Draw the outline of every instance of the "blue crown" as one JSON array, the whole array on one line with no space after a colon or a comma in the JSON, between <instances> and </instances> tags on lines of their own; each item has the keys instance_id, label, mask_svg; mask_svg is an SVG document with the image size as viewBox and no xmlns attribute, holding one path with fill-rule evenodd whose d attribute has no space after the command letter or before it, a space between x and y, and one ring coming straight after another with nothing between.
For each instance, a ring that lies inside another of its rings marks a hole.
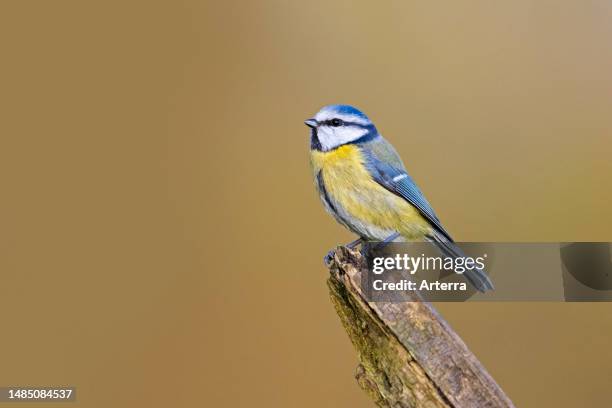
<instances>
[{"instance_id":1,"label":"blue crown","mask_svg":"<svg viewBox=\"0 0 612 408\"><path fill-rule=\"evenodd\" d=\"M328 105L321 110L327 110L339 113L339 114L352 115L360 117L369 121L369 118L362 112L353 106L347 105L335 104L337 105Z\"/></svg>"}]
</instances>

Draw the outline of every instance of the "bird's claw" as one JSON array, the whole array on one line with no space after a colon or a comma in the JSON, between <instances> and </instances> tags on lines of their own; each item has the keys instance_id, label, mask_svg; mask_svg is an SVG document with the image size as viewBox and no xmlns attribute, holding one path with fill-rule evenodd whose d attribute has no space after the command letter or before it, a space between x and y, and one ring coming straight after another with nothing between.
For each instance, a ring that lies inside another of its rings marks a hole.
<instances>
[{"instance_id":1,"label":"bird's claw","mask_svg":"<svg viewBox=\"0 0 612 408\"><path fill-rule=\"evenodd\" d=\"M334 259L335 251L336 250L331 250L324 256L323 260L326 267L330 267L330 266Z\"/></svg>"}]
</instances>

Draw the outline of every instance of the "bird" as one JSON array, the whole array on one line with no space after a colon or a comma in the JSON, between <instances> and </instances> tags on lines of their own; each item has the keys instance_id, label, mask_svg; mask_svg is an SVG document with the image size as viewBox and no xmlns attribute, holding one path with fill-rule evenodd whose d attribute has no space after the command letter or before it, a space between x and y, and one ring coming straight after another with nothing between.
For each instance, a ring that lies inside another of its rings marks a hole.
<instances>
[{"instance_id":1,"label":"bird","mask_svg":"<svg viewBox=\"0 0 612 408\"><path fill-rule=\"evenodd\" d=\"M352 243L377 241L388 242L400 239L410 242L433 242L444 256L457 258L465 256L441 223L430 204L408 173L397 151L378 131L375 125L364 113L350 105L335 104L322 107L312 118L304 122L310 129L310 160L315 185L325 209L342 225L360 237ZM493 284L485 272L476 267L463 273L466 278L478 291L493 290Z\"/></svg>"}]
</instances>

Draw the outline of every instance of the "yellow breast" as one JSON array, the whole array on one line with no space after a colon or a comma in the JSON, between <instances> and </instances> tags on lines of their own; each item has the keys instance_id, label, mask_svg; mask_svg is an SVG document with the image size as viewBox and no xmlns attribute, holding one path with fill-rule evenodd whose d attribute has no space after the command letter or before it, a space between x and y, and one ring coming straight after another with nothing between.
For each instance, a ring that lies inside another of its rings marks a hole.
<instances>
[{"instance_id":1,"label":"yellow breast","mask_svg":"<svg viewBox=\"0 0 612 408\"><path fill-rule=\"evenodd\" d=\"M320 170L326 191L330 198L352 217L382 229L387 229L397 231L407 238L419 238L429 229L429 225L416 208L402 198L392 193L373 180L364 164L365 160L360 149L354 145L345 145L328 152L312 151L311 156L312 166L316 177Z\"/></svg>"}]
</instances>

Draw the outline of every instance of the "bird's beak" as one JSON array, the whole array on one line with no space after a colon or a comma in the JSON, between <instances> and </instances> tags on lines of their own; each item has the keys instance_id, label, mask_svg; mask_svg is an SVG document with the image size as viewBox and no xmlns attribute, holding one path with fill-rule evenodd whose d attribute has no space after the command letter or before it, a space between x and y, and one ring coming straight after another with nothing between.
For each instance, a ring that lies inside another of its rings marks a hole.
<instances>
[{"instance_id":1,"label":"bird's beak","mask_svg":"<svg viewBox=\"0 0 612 408\"><path fill-rule=\"evenodd\" d=\"M313 119L315 118L311 118L304 121L305 125L311 128L316 128L318 124L317 120Z\"/></svg>"}]
</instances>

